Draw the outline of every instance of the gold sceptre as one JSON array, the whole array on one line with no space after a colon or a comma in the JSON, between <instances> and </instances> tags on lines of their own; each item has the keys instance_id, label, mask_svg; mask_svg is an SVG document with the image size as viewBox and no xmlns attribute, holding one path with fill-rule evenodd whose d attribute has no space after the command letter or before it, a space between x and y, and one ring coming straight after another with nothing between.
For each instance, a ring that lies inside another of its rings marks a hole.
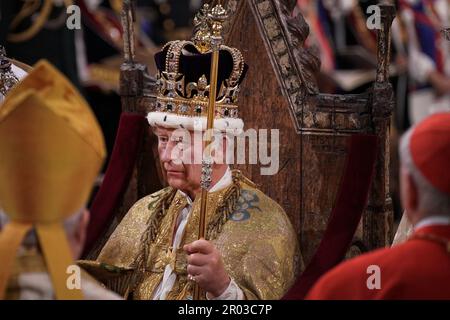
<instances>
[{"instance_id":1,"label":"gold sceptre","mask_svg":"<svg viewBox=\"0 0 450 320\"><path fill-rule=\"evenodd\" d=\"M208 5L204 5L202 11L196 18L196 32L193 40L200 52L205 53L209 51L212 52L212 56L210 76L209 102L207 116L207 129L205 137L205 147L204 156L202 160L201 190L201 204L199 226L198 239L205 238L206 228L206 217L208 192L211 183L212 165L213 163L210 146L213 135L214 121L216 105L216 97L218 77L219 55L220 49L223 43L223 23L227 20L228 16L227 10L222 7L219 0L219 4L210 10ZM193 298L195 300L200 300L202 296L202 289L195 283Z\"/></svg>"}]
</instances>

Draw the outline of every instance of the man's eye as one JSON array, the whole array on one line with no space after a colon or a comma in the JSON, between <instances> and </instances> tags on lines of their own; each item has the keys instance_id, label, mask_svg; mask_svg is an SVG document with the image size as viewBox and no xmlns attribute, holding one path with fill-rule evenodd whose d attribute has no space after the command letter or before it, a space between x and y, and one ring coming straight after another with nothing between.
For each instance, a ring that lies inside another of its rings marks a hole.
<instances>
[{"instance_id":1,"label":"man's eye","mask_svg":"<svg viewBox=\"0 0 450 320\"><path fill-rule=\"evenodd\" d=\"M161 143L167 143L168 139L167 137L163 136L159 136L158 138Z\"/></svg>"}]
</instances>

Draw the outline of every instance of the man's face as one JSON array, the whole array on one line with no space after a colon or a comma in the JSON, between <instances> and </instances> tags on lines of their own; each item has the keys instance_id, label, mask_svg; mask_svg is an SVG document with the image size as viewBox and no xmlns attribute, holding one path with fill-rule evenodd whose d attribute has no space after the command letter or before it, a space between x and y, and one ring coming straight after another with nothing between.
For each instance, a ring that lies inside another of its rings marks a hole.
<instances>
[{"instance_id":1,"label":"man's face","mask_svg":"<svg viewBox=\"0 0 450 320\"><path fill-rule=\"evenodd\" d=\"M158 151L162 166L166 172L167 181L170 186L174 188L190 194L195 192L200 189L201 168L201 164L194 164L194 157L201 160L201 154L202 150L195 150L194 145L194 134L186 130L165 129L161 127L157 127L153 130L158 138Z\"/></svg>"}]
</instances>

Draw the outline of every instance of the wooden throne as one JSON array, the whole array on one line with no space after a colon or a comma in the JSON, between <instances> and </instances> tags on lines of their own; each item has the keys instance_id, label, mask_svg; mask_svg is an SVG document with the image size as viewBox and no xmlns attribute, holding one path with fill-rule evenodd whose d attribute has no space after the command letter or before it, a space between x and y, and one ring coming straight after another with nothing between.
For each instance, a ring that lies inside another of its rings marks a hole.
<instances>
[{"instance_id":1,"label":"wooden throne","mask_svg":"<svg viewBox=\"0 0 450 320\"><path fill-rule=\"evenodd\" d=\"M389 129L393 106L393 93L387 74L390 55L390 27L395 14L394 7L386 5L381 6L382 26L378 33L378 67L376 81L368 92L357 95L338 95L322 94L318 92L315 76L320 67L320 61L312 49L305 48L304 43L309 33L309 28L302 15L296 11L296 0L229 0L224 2L233 13L233 19L230 23L227 44L240 48L250 69L243 84L240 100L240 111L247 128L280 129L280 168L278 174L271 176L261 176L259 165L245 165L240 167L266 194L275 200L285 209L298 234L305 265L311 260L320 242L336 199L348 151L348 139L354 135L367 133L378 136L378 146L374 176L367 205L349 251L352 256L391 243L393 222L392 203L389 193ZM154 105L154 79L146 74L145 68L134 60L133 46L134 40L125 38L125 60L121 72L121 92L124 115L128 117L138 116L140 122L138 132L142 132L142 139L136 142L134 164L129 170L129 184L117 192L116 204L93 231L85 253L93 259L114 228L135 201L144 196L161 188L164 184L154 144L154 137L143 121L145 115ZM132 37L132 10L125 10L122 19ZM127 142L122 142L123 146L114 149L117 154L129 152ZM130 1L124 1L126 7Z\"/></svg>"}]
</instances>

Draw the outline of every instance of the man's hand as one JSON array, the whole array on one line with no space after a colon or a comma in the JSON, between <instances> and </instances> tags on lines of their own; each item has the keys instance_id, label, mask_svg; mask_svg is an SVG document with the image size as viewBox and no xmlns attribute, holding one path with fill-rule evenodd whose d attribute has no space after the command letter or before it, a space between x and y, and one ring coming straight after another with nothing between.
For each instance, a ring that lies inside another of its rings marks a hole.
<instances>
[{"instance_id":1,"label":"man's hand","mask_svg":"<svg viewBox=\"0 0 450 320\"><path fill-rule=\"evenodd\" d=\"M191 244L185 245L183 249L187 252L188 256L187 260L188 264L187 269L188 275L193 276L197 284L204 290L213 296L216 297L220 296L228 287L230 283L230 279L224 267L220 253L212 243L203 239L192 242Z\"/></svg>"}]
</instances>

